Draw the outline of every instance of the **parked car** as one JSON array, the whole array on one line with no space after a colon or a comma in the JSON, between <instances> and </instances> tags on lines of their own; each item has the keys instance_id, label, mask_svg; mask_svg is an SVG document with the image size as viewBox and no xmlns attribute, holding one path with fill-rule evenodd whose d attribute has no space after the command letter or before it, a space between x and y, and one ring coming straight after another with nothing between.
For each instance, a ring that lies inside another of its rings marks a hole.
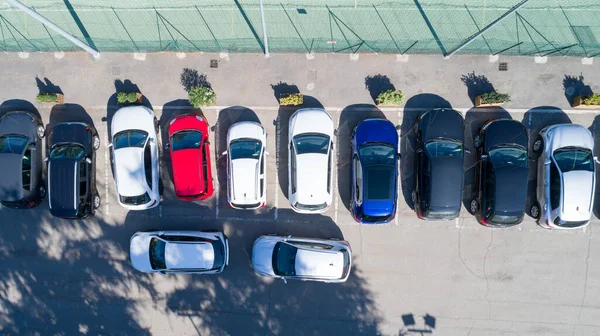
<instances>
[{"instance_id":1,"label":"parked car","mask_svg":"<svg viewBox=\"0 0 600 336\"><path fill-rule=\"evenodd\" d=\"M500 227L512 226L522 222L524 215L526 203L528 180L528 138L527 131L521 122L509 119L500 119L487 122L474 137L473 144L477 151L476 181L477 187L476 197L471 201L470 208L480 223L487 226Z\"/></svg>"},{"instance_id":2,"label":"parked car","mask_svg":"<svg viewBox=\"0 0 600 336\"><path fill-rule=\"evenodd\" d=\"M159 162L157 138L158 124L153 111L145 106L129 106L120 108L113 116L111 124L111 139L112 161L118 199L119 204L131 210L145 210L156 206L160 203L159 182Z\"/></svg>"},{"instance_id":3,"label":"parked car","mask_svg":"<svg viewBox=\"0 0 600 336\"><path fill-rule=\"evenodd\" d=\"M46 190L42 178L43 165L42 154L42 141L45 131L42 121L34 114L22 111L14 111L4 114L0 120L0 203L6 207L15 208L31 208L37 206L46 195Z\"/></svg>"},{"instance_id":4,"label":"parked car","mask_svg":"<svg viewBox=\"0 0 600 336\"><path fill-rule=\"evenodd\" d=\"M49 206L52 215L63 218L84 218L94 214L95 210L100 207L100 197L96 189L96 177L95 152L100 146L100 140L96 129L91 125L81 122L67 122L56 124L50 132L46 143L49 155L47 159L48 190Z\"/></svg>"},{"instance_id":5,"label":"parked car","mask_svg":"<svg viewBox=\"0 0 600 336\"><path fill-rule=\"evenodd\" d=\"M398 135L394 125L390 121L383 119L367 119L358 124L353 132L351 141L352 149L352 203L351 210L356 221L360 223L376 224L388 222L394 218L396 211L398 176Z\"/></svg>"},{"instance_id":6,"label":"parked car","mask_svg":"<svg viewBox=\"0 0 600 336\"><path fill-rule=\"evenodd\" d=\"M417 143L415 159L416 187L412 194L412 202L419 218L429 220L451 220L459 216L461 207L463 184L464 140L464 121L460 113L454 110L445 108L431 110L420 115L416 122L414 129L417 135Z\"/></svg>"},{"instance_id":7,"label":"parked car","mask_svg":"<svg viewBox=\"0 0 600 336\"><path fill-rule=\"evenodd\" d=\"M234 123L229 129L227 135L227 151L222 154L228 154L227 161L227 192L228 202L231 207L237 209L256 209L264 207L266 202L266 154L266 134L264 128L258 123L247 121Z\"/></svg>"},{"instance_id":8,"label":"parked car","mask_svg":"<svg viewBox=\"0 0 600 336\"><path fill-rule=\"evenodd\" d=\"M252 264L255 271L260 275L267 277L296 280L325 282L334 283L345 282L349 275L352 262L352 253L349 243L341 240L276 236L268 235L259 237L254 243L252 253Z\"/></svg>"},{"instance_id":9,"label":"parked car","mask_svg":"<svg viewBox=\"0 0 600 336\"><path fill-rule=\"evenodd\" d=\"M210 162L209 131L209 126L207 121L202 115L195 113L174 116L176 117L170 120L168 130L170 152L175 192L179 199L190 201L206 199L213 195L214 189L213 185L212 170Z\"/></svg>"},{"instance_id":10,"label":"parked car","mask_svg":"<svg viewBox=\"0 0 600 336\"><path fill-rule=\"evenodd\" d=\"M536 200L530 210L530 214L537 219L540 226L547 228L572 229L588 225L593 210L595 186L595 163L597 159L593 154L594 139L590 131L581 125L569 124L560 124L543 128L531 148L538 157L537 187Z\"/></svg>"},{"instance_id":11,"label":"parked car","mask_svg":"<svg viewBox=\"0 0 600 336\"><path fill-rule=\"evenodd\" d=\"M332 202L332 179L334 144L333 138L334 134L333 121L324 109L316 108L307 108L296 111L291 117L289 123L289 134L288 177L289 181L288 192L290 202L293 210L299 213L323 213L329 208Z\"/></svg>"},{"instance_id":12,"label":"parked car","mask_svg":"<svg viewBox=\"0 0 600 336\"><path fill-rule=\"evenodd\" d=\"M163 274L169 273L182 274L214 274L221 273L227 267L229 260L229 246L227 237L222 232L210 231L153 231L149 232L138 232L132 236L130 243L130 257L132 265L137 270L148 273L157 272Z\"/></svg>"}]
</instances>

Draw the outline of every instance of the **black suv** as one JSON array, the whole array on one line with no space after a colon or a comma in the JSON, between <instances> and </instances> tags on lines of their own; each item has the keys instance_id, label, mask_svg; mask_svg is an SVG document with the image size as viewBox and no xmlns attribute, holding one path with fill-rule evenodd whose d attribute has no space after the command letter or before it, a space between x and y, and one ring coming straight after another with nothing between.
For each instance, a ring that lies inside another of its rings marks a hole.
<instances>
[{"instance_id":1,"label":"black suv","mask_svg":"<svg viewBox=\"0 0 600 336\"><path fill-rule=\"evenodd\" d=\"M95 210L100 207L100 198L96 189L95 168L95 151L100 147L100 140L96 130L92 125L80 122L68 122L57 124L48 135L47 147L48 156L46 160L48 164L48 187L49 205L52 215L63 218L84 218L94 214Z\"/></svg>"},{"instance_id":2,"label":"black suv","mask_svg":"<svg viewBox=\"0 0 600 336\"><path fill-rule=\"evenodd\" d=\"M42 141L45 131L44 126L38 116L28 112L15 111L6 113L0 120L0 203L10 208L31 208L40 204L42 199L46 196L46 190L42 178L43 165L42 158Z\"/></svg>"},{"instance_id":3,"label":"black suv","mask_svg":"<svg viewBox=\"0 0 600 336\"><path fill-rule=\"evenodd\" d=\"M420 115L416 122L414 130L417 136L417 143L415 159L416 187L412 194L412 202L419 218L429 220L451 220L459 216L462 202L464 149L464 120L459 112L451 109L434 109Z\"/></svg>"},{"instance_id":4,"label":"black suv","mask_svg":"<svg viewBox=\"0 0 600 336\"><path fill-rule=\"evenodd\" d=\"M523 220L526 202L528 179L528 140L526 128L520 122L509 119L491 120L483 125L478 134L474 136L473 144L477 151L477 168L476 172L477 190L475 197L471 202L470 209L480 223L487 226L504 227L519 224Z\"/></svg>"}]
</instances>

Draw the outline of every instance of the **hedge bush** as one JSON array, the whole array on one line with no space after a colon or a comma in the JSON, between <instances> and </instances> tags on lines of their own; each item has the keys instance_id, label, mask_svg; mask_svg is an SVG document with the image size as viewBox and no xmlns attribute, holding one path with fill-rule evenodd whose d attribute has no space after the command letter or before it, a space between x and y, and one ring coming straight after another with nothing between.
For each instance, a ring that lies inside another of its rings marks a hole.
<instances>
[{"instance_id":1,"label":"hedge bush","mask_svg":"<svg viewBox=\"0 0 600 336\"><path fill-rule=\"evenodd\" d=\"M377 105L390 106L394 106L401 105L404 101L404 95L402 91L400 90L395 90L391 89L381 93L377 96L376 101Z\"/></svg>"},{"instance_id":2,"label":"hedge bush","mask_svg":"<svg viewBox=\"0 0 600 336\"><path fill-rule=\"evenodd\" d=\"M41 93L37 95L36 98L39 102L57 102L58 100L58 95L55 93Z\"/></svg>"},{"instance_id":3,"label":"hedge bush","mask_svg":"<svg viewBox=\"0 0 600 336\"><path fill-rule=\"evenodd\" d=\"M137 100L137 96L136 92L119 92L117 95L117 97L118 103L123 104L132 103L136 103L138 99Z\"/></svg>"},{"instance_id":4,"label":"hedge bush","mask_svg":"<svg viewBox=\"0 0 600 336\"><path fill-rule=\"evenodd\" d=\"M485 93L480 96L481 98L481 103L484 104L495 104L509 102L511 97L507 94L500 93L496 92L488 92L490 93Z\"/></svg>"},{"instance_id":5,"label":"hedge bush","mask_svg":"<svg viewBox=\"0 0 600 336\"><path fill-rule=\"evenodd\" d=\"M216 94L212 88L205 86L197 86L189 89L188 93L189 97L189 102L193 107L208 106L213 105L216 101Z\"/></svg>"},{"instance_id":6,"label":"hedge bush","mask_svg":"<svg viewBox=\"0 0 600 336\"><path fill-rule=\"evenodd\" d=\"M300 93L293 93L289 94L282 94L280 97L279 101L280 105L287 106L295 106L303 104L303 95Z\"/></svg>"},{"instance_id":7,"label":"hedge bush","mask_svg":"<svg viewBox=\"0 0 600 336\"><path fill-rule=\"evenodd\" d=\"M582 102L583 104L588 105L600 105L600 95L595 93L590 96L584 98Z\"/></svg>"}]
</instances>

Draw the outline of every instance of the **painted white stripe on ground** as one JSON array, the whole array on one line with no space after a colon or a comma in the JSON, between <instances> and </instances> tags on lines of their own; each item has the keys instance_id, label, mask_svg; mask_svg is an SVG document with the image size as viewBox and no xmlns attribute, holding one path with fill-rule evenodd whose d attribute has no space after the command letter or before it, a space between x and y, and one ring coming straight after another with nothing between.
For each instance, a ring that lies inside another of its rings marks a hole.
<instances>
[{"instance_id":1,"label":"painted white stripe on ground","mask_svg":"<svg viewBox=\"0 0 600 336\"><path fill-rule=\"evenodd\" d=\"M218 176L217 167L217 163L220 158L220 153L217 152L219 148L221 148L219 141L220 140L218 136L219 132L219 124L218 122L221 110L217 110L216 115L216 119L217 121L215 126L214 137L214 144L215 142L214 149L214 162L215 168L213 172L213 176L215 187L215 215L216 219L219 219L220 205L219 206L220 200L220 186Z\"/></svg>"},{"instance_id":2,"label":"painted white stripe on ground","mask_svg":"<svg viewBox=\"0 0 600 336\"><path fill-rule=\"evenodd\" d=\"M109 162L109 148L108 143L105 143L104 164L104 179L105 179L104 183L105 191L104 199L105 209L105 213L107 216L110 214L109 203L110 198L109 195L109 184L108 180ZM109 138L108 134L107 125L107 121L102 128L103 132L104 140Z\"/></svg>"},{"instance_id":3,"label":"painted white stripe on ground","mask_svg":"<svg viewBox=\"0 0 600 336\"><path fill-rule=\"evenodd\" d=\"M274 194L274 220L278 220L278 206L279 194L278 190L279 180L278 173L280 164L279 162L280 156L279 151L280 153L280 116L277 116L276 123L276 166L275 173Z\"/></svg>"},{"instance_id":4,"label":"painted white stripe on ground","mask_svg":"<svg viewBox=\"0 0 600 336\"><path fill-rule=\"evenodd\" d=\"M338 169L334 169L333 173L334 175L334 187L337 188L338 193L334 191L334 198L335 196L334 205L334 223L338 224L336 223L338 222L339 200L339 194L338 173ZM334 147L336 151L335 167L338 168L340 164L339 138L339 128L337 131ZM337 120L335 121L336 125L340 122Z\"/></svg>"}]
</instances>

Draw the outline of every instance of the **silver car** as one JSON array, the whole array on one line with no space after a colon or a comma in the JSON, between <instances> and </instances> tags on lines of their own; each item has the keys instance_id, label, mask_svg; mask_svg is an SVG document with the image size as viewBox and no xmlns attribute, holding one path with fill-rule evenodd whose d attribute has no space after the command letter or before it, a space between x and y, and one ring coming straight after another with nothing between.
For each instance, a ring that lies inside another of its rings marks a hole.
<instances>
[{"instance_id":1,"label":"silver car","mask_svg":"<svg viewBox=\"0 0 600 336\"><path fill-rule=\"evenodd\" d=\"M588 225L591 215L594 202L595 178L595 164L598 160L593 154L594 139L590 131L581 125L569 124L560 124L547 127L542 130L533 144L533 152L539 156L537 168L537 186L536 201L530 209L530 214L537 219L540 226L547 228L574 229Z\"/></svg>"},{"instance_id":2,"label":"silver car","mask_svg":"<svg viewBox=\"0 0 600 336\"><path fill-rule=\"evenodd\" d=\"M333 283L345 282L348 278L350 272L352 260L352 253L349 243L345 241L332 239L303 238L299 237L266 235L259 237L254 243L252 253L252 262L254 270L260 275L267 277L280 278L284 280L290 279L306 281L315 281Z\"/></svg>"}]
</instances>

